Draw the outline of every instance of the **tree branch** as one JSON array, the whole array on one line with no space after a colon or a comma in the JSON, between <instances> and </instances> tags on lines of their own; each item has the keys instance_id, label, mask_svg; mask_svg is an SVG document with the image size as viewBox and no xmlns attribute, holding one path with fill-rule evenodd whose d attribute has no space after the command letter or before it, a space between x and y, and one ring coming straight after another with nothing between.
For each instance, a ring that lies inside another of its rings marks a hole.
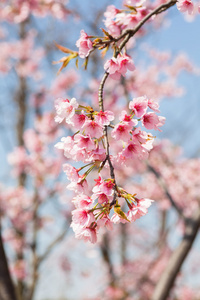
<instances>
[{"instance_id":1,"label":"tree branch","mask_svg":"<svg viewBox=\"0 0 200 300\"><path fill-rule=\"evenodd\" d=\"M153 10L140 21L135 28L131 29L128 29L117 38L113 38L113 36L110 40L109 43L114 43L124 38L114 55L115 59L121 51L125 46L131 37L133 37L137 32L152 16L160 13L166 10L175 4L177 0L170 0L170 1L164 4L162 4ZM109 147L108 135L107 130L108 126L104 126L104 134L106 153L106 158L104 162L102 164L102 168L107 160L108 161L110 169L110 174L115 184L114 189L114 194L112 202L111 201L110 206L115 205L117 196L117 187L115 179L114 168L113 166L110 158ZM109 75L109 74L106 70L102 79L99 87L99 91L98 95L99 99L99 106L100 110L104 111L103 94L105 83Z\"/></svg>"},{"instance_id":2,"label":"tree branch","mask_svg":"<svg viewBox=\"0 0 200 300\"><path fill-rule=\"evenodd\" d=\"M110 254L110 243L108 233L105 233L103 236L102 242L100 246L101 253L104 260L108 268L109 273L110 277L110 285L114 285L116 280L116 278L113 267Z\"/></svg>"},{"instance_id":3,"label":"tree branch","mask_svg":"<svg viewBox=\"0 0 200 300\"><path fill-rule=\"evenodd\" d=\"M181 208L177 205L172 196L168 190L166 185L162 177L155 169L155 168L148 163L147 162L147 166L149 170L149 171L153 173L157 179L158 183L163 190L165 194L169 200L171 204L175 209L181 218L185 220L186 222L186 217L185 217L183 212Z\"/></svg>"}]
</instances>

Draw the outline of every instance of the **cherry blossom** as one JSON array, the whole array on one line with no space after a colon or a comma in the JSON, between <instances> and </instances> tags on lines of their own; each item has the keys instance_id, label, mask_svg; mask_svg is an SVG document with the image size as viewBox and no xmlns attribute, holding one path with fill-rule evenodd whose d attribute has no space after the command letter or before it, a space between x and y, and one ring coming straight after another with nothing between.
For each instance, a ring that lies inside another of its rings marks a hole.
<instances>
[{"instance_id":1,"label":"cherry blossom","mask_svg":"<svg viewBox=\"0 0 200 300\"><path fill-rule=\"evenodd\" d=\"M179 11L180 9L180 11L185 13L186 12L191 15L192 13L193 15L194 7L193 2L189 0L178 0L177 3L177 7Z\"/></svg>"},{"instance_id":2,"label":"cherry blossom","mask_svg":"<svg viewBox=\"0 0 200 300\"><path fill-rule=\"evenodd\" d=\"M113 57L105 63L104 68L110 75L111 78L114 79L118 80L122 74L124 77L127 71L128 70L133 71L136 69L132 60L128 55L124 54L122 55L118 55L117 58Z\"/></svg>"},{"instance_id":3,"label":"cherry blossom","mask_svg":"<svg viewBox=\"0 0 200 300\"><path fill-rule=\"evenodd\" d=\"M84 58L88 56L90 52L93 47L93 45L90 39L89 38L89 37L85 32L84 30L81 30L81 36L79 40L77 40L76 45L79 49L79 56L82 58Z\"/></svg>"},{"instance_id":4,"label":"cherry blossom","mask_svg":"<svg viewBox=\"0 0 200 300\"><path fill-rule=\"evenodd\" d=\"M151 205L153 201L154 200L146 199L140 199L138 202L137 206L136 206L133 204L129 206L130 208L127 214L128 218L130 221L134 221L142 216L143 216L148 213L147 207L148 209Z\"/></svg>"},{"instance_id":5,"label":"cherry blossom","mask_svg":"<svg viewBox=\"0 0 200 300\"><path fill-rule=\"evenodd\" d=\"M165 122L165 118L160 116L158 116L154 113L153 112L149 112L149 113L144 114L142 118L142 125L146 127L144 128L157 130L162 131L157 127L163 126L163 125Z\"/></svg>"},{"instance_id":6,"label":"cherry blossom","mask_svg":"<svg viewBox=\"0 0 200 300\"><path fill-rule=\"evenodd\" d=\"M148 105L148 100L146 96L142 96L144 97L134 98L129 104L129 108L132 109L136 116L137 117L139 118L143 116L146 112Z\"/></svg>"},{"instance_id":7,"label":"cherry blossom","mask_svg":"<svg viewBox=\"0 0 200 300\"><path fill-rule=\"evenodd\" d=\"M78 103L77 103L75 98L73 98L69 101L68 99L59 98L55 100L55 105L57 116L56 114L55 121L59 123L61 123L65 118L66 123L70 123L70 120L73 116L75 112L75 109L78 108Z\"/></svg>"}]
</instances>

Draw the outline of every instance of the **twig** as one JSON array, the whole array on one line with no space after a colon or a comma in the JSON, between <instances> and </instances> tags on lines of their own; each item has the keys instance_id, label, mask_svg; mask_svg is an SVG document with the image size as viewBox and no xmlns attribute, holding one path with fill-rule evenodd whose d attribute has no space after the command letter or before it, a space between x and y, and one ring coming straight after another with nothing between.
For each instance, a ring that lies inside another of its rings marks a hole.
<instances>
[{"instance_id":1,"label":"twig","mask_svg":"<svg viewBox=\"0 0 200 300\"><path fill-rule=\"evenodd\" d=\"M157 172L153 166L148 163L147 162L147 166L149 170L149 171L153 173L157 179L158 182L160 186L163 190L165 194L169 200L171 204L175 209L178 213L180 217L186 221L186 217L184 215L183 211L177 204L174 200L172 196L168 190L166 185L162 177L159 172Z\"/></svg>"},{"instance_id":2,"label":"twig","mask_svg":"<svg viewBox=\"0 0 200 300\"><path fill-rule=\"evenodd\" d=\"M57 243L61 242L65 236L68 231L69 227L68 225L68 227L64 229L62 233L51 243L43 254L39 257L38 258L38 264L39 264L44 261L47 257L47 255L48 257L56 244L57 246Z\"/></svg>"}]
</instances>

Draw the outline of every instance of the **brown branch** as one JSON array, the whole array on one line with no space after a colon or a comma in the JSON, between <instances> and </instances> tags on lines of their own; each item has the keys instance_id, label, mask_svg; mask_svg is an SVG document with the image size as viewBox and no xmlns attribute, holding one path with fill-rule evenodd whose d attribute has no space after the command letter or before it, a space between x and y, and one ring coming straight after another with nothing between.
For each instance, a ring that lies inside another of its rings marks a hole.
<instances>
[{"instance_id":1,"label":"brown branch","mask_svg":"<svg viewBox=\"0 0 200 300\"><path fill-rule=\"evenodd\" d=\"M185 233L179 245L172 255L168 262L167 266L162 275L155 289L154 293L152 297L152 300L166 300L174 284L176 278L186 258L189 253L197 234L200 227L200 208L193 216L190 220L188 220L186 224Z\"/></svg>"},{"instance_id":2,"label":"brown branch","mask_svg":"<svg viewBox=\"0 0 200 300\"><path fill-rule=\"evenodd\" d=\"M101 169L104 166L106 161L108 161L110 169L110 175L113 180L115 185L114 188L114 194L112 202L111 201L110 206L114 205L116 203L117 193L116 183L114 171L114 167L113 166L110 158L109 147L108 134L107 130L108 126L104 126L104 130L103 131L105 143L106 153L106 158L102 164ZM103 92L104 86L109 74L110 73L106 72L105 73L100 84L99 89L99 106L101 111L104 111L103 96Z\"/></svg>"},{"instance_id":3,"label":"brown branch","mask_svg":"<svg viewBox=\"0 0 200 300\"><path fill-rule=\"evenodd\" d=\"M3 244L1 233L1 227L0 230L0 300L17 300L13 283L11 277L8 267L8 264L4 249Z\"/></svg>"}]
</instances>

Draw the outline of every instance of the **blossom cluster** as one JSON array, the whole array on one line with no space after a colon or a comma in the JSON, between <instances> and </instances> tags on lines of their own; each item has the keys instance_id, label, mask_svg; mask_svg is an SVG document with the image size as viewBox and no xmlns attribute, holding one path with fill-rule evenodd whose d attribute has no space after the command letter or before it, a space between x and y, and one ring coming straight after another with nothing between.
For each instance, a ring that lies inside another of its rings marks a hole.
<instances>
[{"instance_id":1,"label":"blossom cluster","mask_svg":"<svg viewBox=\"0 0 200 300\"><path fill-rule=\"evenodd\" d=\"M131 10L118 9L113 5L109 5L104 15L105 16L104 23L110 35L114 37L118 37L124 30L128 29L132 29L149 13L153 10L156 5L160 4L158 0L157 4L156 1L153 3L147 0L143 0L139 1L135 0L125 0L123 4ZM178 0L176 4L179 11L185 14L194 15L200 12L200 7L198 2L194 3L192 0ZM142 33L144 29L140 29L140 33Z\"/></svg>"},{"instance_id":2,"label":"blossom cluster","mask_svg":"<svg viewBox=\"0 0 200 300\"><path fill-rule=\"evenodd\" d=\"M152 202L150 199L138 199L135 194L130 194L117 184L115 179L111 176L111 179L106 173L109 166L109 161L115 165L129 164L135 160L146 159L151 148L154 138L151 134L141 130L141 128L137 126L139 122L147 129L153 129L158 130L164 123L164 118L155 114L159 112L157 103L145 96L134 98L129 104L129 111L123 110L119 117L119 122L114 125L110 122L114 121L114 115L112 111L95 111L92 107L80 105L75 98L69 99L58 98L55 102L56 114L55 121L59 123L63 122L76 131L72 136L63 137L60 142L56 143L56 148L61 149L67 158L76 162L81 161L87 165L76 168L67 163L62 166L70 183L67 188L73 191L77 194L72 201L75 205L75 209L72 213L72 221L71 225L77 238L91 241L94 244L97 240L97 234L100 227L106 227L112 230L112 225L120 222L125 223L134 221L147 213L148 209ZM108 155L106 151L105 140L105 128L110 130L109 134L113 140L121 149L118 153ZM92 171L98 171L98 174L92 187L90 187L87 178ZM147 112L148 108L155 112ZM125 209L123 204L127 204Z\"/></svg>"}]
</instances>

